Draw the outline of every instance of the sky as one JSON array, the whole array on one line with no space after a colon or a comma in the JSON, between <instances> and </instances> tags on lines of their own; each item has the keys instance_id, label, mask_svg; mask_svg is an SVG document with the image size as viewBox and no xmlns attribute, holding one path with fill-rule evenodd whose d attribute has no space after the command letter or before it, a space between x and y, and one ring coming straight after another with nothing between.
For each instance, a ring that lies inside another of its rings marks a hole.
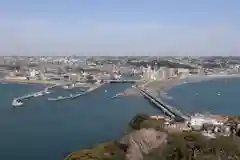
<instances>
[{"instance_id":1,"label":"sky","mask_svg":"<svg viewBox=\"0 0 240 160\"><path fill-rule=\"evenodd\" d=\"M0 0L0 55L85 55L126 55L130 56L139 55L159 56L166 55L224 55L240 55L240 12L239 8L240 4L240 0L66 0Z\"/></svg>"}]
</instances>

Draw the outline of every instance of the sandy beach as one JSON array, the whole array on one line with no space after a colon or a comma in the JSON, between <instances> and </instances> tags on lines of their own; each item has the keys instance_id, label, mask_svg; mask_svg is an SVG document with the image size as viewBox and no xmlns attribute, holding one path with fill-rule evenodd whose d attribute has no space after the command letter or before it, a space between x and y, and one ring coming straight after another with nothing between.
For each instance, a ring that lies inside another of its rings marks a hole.
<instances>
[{"instance_id":1,"label":"sandy beach","mask_svg":"<svg viewBox=\"0 0 240 160\"><path fill-rule=\"evenodd\" d=\"M197 83L199 82L212 80L219 79L237 78L240 78L240 74L236 74L230 75L223 74L221 75L195 75L184 78L183 79L177 78L165 80L161 80L155 81L157 80L148 83L148 84L144 86L150 90L156 95L154 96L159 96L159 97L163 98L165 97L160 95L165 95L161 93L163 93L172 88L178 85L183 85L189 83Z\"/></svg>"},{"instance_id":2,"label":"sandy beach","mask_svg":"<svg viewBox=\"0 0 240 160\"><path fill-rule=\"evenodd\" d=\"M239 78L240 78L240 75L201 75L196 76L190 76L186 78L182 79L178 78L159 81L153 81L149 82L145 85L143 86L146 88L152 93L152 95L156 97L166 105L168 105L169 108L171 108L177 112L184 115L188 115L190 114L185 111L184 112L181 108L181 111L177 108L165 102L167 101L164 100L171 99L174 97L169 97L166 93L166 91L178 85L183 85L189 83L197 83L199 82L212 80L219 79Z\"/></svg>"}]
</instances>

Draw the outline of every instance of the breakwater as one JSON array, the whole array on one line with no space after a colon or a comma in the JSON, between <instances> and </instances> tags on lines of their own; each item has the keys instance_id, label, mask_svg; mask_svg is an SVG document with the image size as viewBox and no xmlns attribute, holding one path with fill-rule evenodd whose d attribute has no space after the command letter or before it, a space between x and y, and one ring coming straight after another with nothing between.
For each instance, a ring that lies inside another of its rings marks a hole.
<instances>
[{"instance_id":1,"label":"breakwater","mask_svg":"<svg viewBox=\"0 0 240 160\"><path fill-rule=\"evenodd\" d=\"M12 106L17 107L21 106L25 103L21 102L25 99L27 99L35 97L43 96L49 94L50 94L52 93L48 90L53 88L59 85L54 85L52 86L47 87L43 90L39 91L29 94L19 97L13 99L12 102Z\"/></svg>"},{"instance_id":2,"label":"breakwater","mask_svg":"<svg viewBox=\"0 0 240 160\"><path fill-rule=\"evenodd\" d=\"M94 91L95 90L99 88L104 85L106 84L104 83L100 84L99 84L95 86L91 87L82 93L72 94L71 94L68 96L59 96L56 98L48 98L48 100L53 101L65 100L70 99L74 99L87 94Z\"/></svg>"}]
</instances>

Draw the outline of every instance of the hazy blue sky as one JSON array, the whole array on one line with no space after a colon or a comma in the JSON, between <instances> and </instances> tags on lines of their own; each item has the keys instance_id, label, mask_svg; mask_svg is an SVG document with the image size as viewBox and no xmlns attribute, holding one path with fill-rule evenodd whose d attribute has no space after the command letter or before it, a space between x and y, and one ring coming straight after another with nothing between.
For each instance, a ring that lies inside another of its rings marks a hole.
<instances>
[{"instance_id":1,"label":"hazy blue sky","mask_svg":"<svg viewBox=\"0 0 240 160\"><path fill-rule=\"evenodd\" d=\"M1 55L13 54L42 55L59 55L68 54L85 55L89 54L94 55L164 55L170 54L175 55L225 55L229 54L236 55L240 55L240 0L0 0L0 51Z\"/></svg>"}]
</instances>

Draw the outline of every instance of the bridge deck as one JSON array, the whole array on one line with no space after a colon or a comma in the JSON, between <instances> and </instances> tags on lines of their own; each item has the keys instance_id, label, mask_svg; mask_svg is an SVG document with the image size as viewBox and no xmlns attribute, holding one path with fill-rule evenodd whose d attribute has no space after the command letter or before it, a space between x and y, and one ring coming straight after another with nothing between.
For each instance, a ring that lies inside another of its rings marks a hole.
<instances>
[{"instance_id":1,"label":"bridge deck","mask_svg":"<svg viewBox=\"0 0 240 160\"><path fill-rule=\"evenodd\" d=\"M187 119L189 118L186 116L178 110L173 107L170 107L172 106L165 104L167 103L162 102L162 100L158 98L153 96L145 90L142 89L141 92L144 96L150 100L158 107L164 111L162 112L164 112L173 118L178 117L180 117L186 120Z\"/></svg>"}]
</instances>

